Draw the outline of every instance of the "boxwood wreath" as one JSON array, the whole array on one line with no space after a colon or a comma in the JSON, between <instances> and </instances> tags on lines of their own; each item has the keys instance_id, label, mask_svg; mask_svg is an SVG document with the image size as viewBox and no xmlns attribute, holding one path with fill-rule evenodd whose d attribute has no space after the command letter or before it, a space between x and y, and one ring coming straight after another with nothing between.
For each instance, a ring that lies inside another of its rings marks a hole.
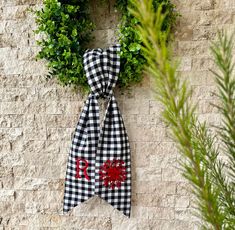
<instances>
[{"instance_id":1,"label":"boxwood wreath","mask_svg":"<svg viewBox=\"0 0 235 230\"><path fill-rule=\"evenodd\" d=\"M37 28L34 33L40 33L43 37L36 42L41 48L37 56L38 59L46 59L49 70L47 78L56 77L62 85L70 85L78 87L84 91L88 91L88 86L83 67L83 55L88 46L89 42L92 38L91 33L95 27L89 16L89 0L43 0L43 8L39 10L35 10ZM121 71L119 77L118 86L124 88L128 87L136 83L140 82L143 76L142 73L146 60L143 55L141 48L141 36L135 28L139 21L128 12L128 7L131 7L131 0L116 0L116 7L119 11L121 15L121 20L118 33L119 42L121 45ZM168 0L153 0L153 6L155 10L158 8L159 4L163 3L163 9L169 12L165 19L162 30L166 30L171 29L175 22L178 15L173 4Z\"/></svg>"}]
</instances>

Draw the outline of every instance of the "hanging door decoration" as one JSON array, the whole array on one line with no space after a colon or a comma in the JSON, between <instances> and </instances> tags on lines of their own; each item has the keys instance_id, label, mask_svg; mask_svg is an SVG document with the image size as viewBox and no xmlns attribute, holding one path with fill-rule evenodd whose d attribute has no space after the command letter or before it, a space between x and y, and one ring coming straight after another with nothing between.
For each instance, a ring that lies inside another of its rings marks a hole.
<instances>
[{"instance_id":1,"label":"hanging door decoration","mask_svg":"<svg viewBox=\"0 0 235 230\"><path fill-rule=\"evenodd\" d=\"M131 172L130 149L128 138L124 124L117 102L113 93L113 89L117 82L120 69L120 58L118 54L121 45L117 44L106 49L88 49L83 56L83 64L91 91L86 101L76 128L73 138L69 154L66 173L64 196L63 212L66 213L74 207L83 202L96 195L102 198L125 215L129 217L131 208ZM100 118L98 98L105 98L108 103L105 113L104 120L100 127Z\"/></svg>"}]
</instances>

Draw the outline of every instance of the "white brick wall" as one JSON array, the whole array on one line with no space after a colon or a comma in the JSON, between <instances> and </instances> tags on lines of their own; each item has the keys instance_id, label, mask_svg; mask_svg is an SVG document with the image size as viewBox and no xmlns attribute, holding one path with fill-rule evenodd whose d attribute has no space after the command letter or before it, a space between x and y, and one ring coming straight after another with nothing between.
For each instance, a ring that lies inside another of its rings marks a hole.
<instances>
[{"instance_id":1,"label":"white brick wall","mask_svg":"<svg viewBox=\"0 0 235 230\"><path fill-rule=\"evenodd\" d=\"M63 200L64 179L69 147L71 142L71 135L75 128L84 98L78 93L74 92L70 89L59 86L55 80L46 81L44 76L47 71L43 61L35 62L34 57L38 49L35 42L35 36L32 31L35 27L33 17L25 10L31 5L40 6L42 0L0 0L0 190L0 229L65 229L94 230L188 230L199 229L196 225L198 220L190 214L193 208L193 198L188 190L189 186L178 170L177 160L180 156L170 138L160 117L161 107L155 99L150 80L146 77L142 83L132 88L130 92L116 92L130 138L132 149L133 188L133 206L131 219L127 219L102 200L94 198L85 203L74 208L70 215L61 215ZM175 0L178 9L182 14L175 32L176 36L175 49L176 55L183 60L179 70L183 78L188 78L192 86L195 90L193 100L199 100L199 108L200 118L214 124L219 122L218 111L210 106L210 102L215 102L213 78L208 69L214 67L209 50L210 40L215 38L217 28L224 28L231 31L234 26L235 5L234 0L207 0L203 1L187 0ZM93 47L109 45L115 41L114 32L118 16L113 7L114 0L111 1L110 6L99 4L92 0L93 18L97 22L96 39L91 45Z\"/></svg>"}]
</instances>

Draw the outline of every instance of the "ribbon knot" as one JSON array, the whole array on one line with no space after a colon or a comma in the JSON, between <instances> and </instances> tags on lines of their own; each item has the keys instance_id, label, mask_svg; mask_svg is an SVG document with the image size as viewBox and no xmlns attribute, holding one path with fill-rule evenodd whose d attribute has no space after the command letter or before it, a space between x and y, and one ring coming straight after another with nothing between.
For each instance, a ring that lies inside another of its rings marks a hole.
<instances>
[{"instance_id":1,"label":"ribbon knot","mask_svg":"<svg viewBox=\"0 0 235 230\"><path fill-rule=\"evenodd\" d=\"M113 93L113 89L116 84L120 70L120 57L117 55L120 50L120 45L116 45L104 50L100 48L91 50L89 49L85 52L84 57L84 61L83 61L85 73L88 80L88 83L91 89L91 92L95 94L99 98L106 98L110 97Z\"/></svg>"}]
</instances>

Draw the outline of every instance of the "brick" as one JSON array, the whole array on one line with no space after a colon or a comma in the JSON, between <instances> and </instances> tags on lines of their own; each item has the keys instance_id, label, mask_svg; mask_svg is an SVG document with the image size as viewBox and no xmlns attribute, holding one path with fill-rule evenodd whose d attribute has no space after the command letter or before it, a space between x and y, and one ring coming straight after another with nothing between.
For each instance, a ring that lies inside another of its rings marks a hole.
<instances>
[{"instance_id":1,"label":"brick","mask_svg":"<svg viewBox=\"0 0 235 230\"><path fill-rule=\"evenodd\" d=\"M148 194L150 193L155 194L175 194L176 192L176 185L174 182L164 181L160 181L156 183L151 182L145 182L141 181L139 182L135 182L134 187L135 189L135 186L138 190L138 193L143 193Z\"/></svg>"},{"instance_id":2,"label":"brick","mask_svg":"<svg viewBox=\"0 0 235 230\"><path fill-rule=\"evenodd\" d=\"M194 41L209 40L215 40L218 28L215 28L211 26L202 26L198 27L195 27L193 31L193 39Z\"/></svg>"},{"instance_id":3,"label":"brick","mask_svg":"<svg viewBox=\"0 0 235 230\"><path fill-rule=\"evenodd\" d=\"M147 167L149 168L136 168L136 180L139 181L161 181L161 169L156 169L155 167L153 168Z\"/></svg>"},{"instance_id":4,"label":"brick","mask_svg":"<svg viewBox=\"0 0 235 230\"><path fill-rule=\"evenodd\" d=\"M0 127L3 128L13 128L22 127L23 119L23 115L11 114L13 115L0 115Z\"/></svg>"},{"instance_id":5,"label":"brick","mask_svg":"<svg viewBox=\"0 0 235 230\"><path fill-rule=\"evenodd\" d=\"M235 4L234 0L222 0L221 2L221 6L222 8L225 7L225 9L235 9Z\"/></svg>"},{"instance_id":6,"label":"brick","mask_svg":"<svg viewBox=\"0 0 235 230\"><path fill-rule=\"evenodd\" d=\"M182 28L181 28L175 32L175 36L176 40L185 41L191 41L193 38L193 27L191 26L186 26Z\"/></svg>"},{"instance_id":7,"label":"brick","mask_svg":"<svg viewBox=\"0 0 235 230\"><path fill-rule=\"evenodd\" d=\"M175 207L178 208L188 208L190 204L190 198L187 196L176 196L175 199Z\"/></svg>"},{"instance_id":8,"label":"brick","mask_svg":"<svg viewBox=\"0 0 235 230\"><path fill-rule=\"evenodd\" d=\"M14 190L1 190L0 193L0 201L12 201L13 203L14 199Z\"/></svg>"},{"instance_id":9,"label":"brick","mask_svg":"<svg viewBox=\"0 0 235 230\"><path fill-rule=\"evenodd\" d=\"M193 215L193 210L195 213L195 210L189 208L187 209L180 208L176 208L175 217L176 220L185 221L189 220L191 218L192 221L196 221L198 219L194 216Z\"/></svg>"},{"instance_id":10,"label":"brick","mask_svg":"<svg viewBox=\"0 0 235 230\"><path fill-rule=\"evenodd\" d=\"M216 17L216 13L217 11L184 11L180 14L182 14L182 16L180 19L180 25L183 26L191 25L194 26L207 26L211 25L216 24L216 21L213 19Z\"/></svg>"},{"instance_id":11,"label":"brick","mask_svg":"<svg viewBox=\"0 0 235 230\"><path fill-rule=\"evenodd\" d=\"M186 71L184 72L189 71L192 69L192 58L190 57L183 57L182 56L181 61L178 71Z\"/></svg>"},{"instance_id":12,"label":"brick","mask_svg":"<svg viewBox=\"0 0 235 230\"><path fill-rule=\"evenodd\" d=\"M26 15L28 7L29 6L25 5L23 6L9 6L3 7L2 18L3 20L7 20L18 19L26 18Z\"/></svg>"},{"instance_id":13,"label":"brick","mask_svg":"<svg viewBox=\"0 0 235 230\"><path fill-rule=\"evenodd\" d=\"M5 30L6 22L2 20L0 22L0 34L3 34L4 30ZM1 11L0 10L0 12L1 12Z\"/></svg>"},{"instance_id":14,"label":"brick","mask_svg":"<svg viewBox=\"0 0 235 230\"><path fill-rule=\"evenodd\" d=\"M206 0L202 2L197 0L195 1L194 2L194 6L196 10L210 10L214 9L215 4L215 0Z\"/></svg>"},{"instance_id":15,"label":"brick","mask_svg":"<svg viewBox=\"0 0 235 230\"><path fill-rule=\"evenodd\" d=\"M173 167L172 166L167 168L162 168L162 180L165 181L185 181L186 179L185 180L181 174L181 170L180 172L179 168Z\"/></svg>"},{"instance_id":16,"label":"brick","mask_svg":"<svg viewBox=\"0 0 235 230\"><path fill-rule=\"evenodd\" d=\"M46 104L45 108L46 112L46 114L60 114L64 113L65 109L66 109L65 106L66 106L65 103L61 103L60 101L47 101Z\"/></svg>"},{"instance_id":17,"label":"brick","mask_svg":"<svg viewBox=\"0 0 235 230\"><path fill-rule=\"evenodd\" d=\"M174 209L170 208L156 208L150 207L152 208L148 208L149 218L152 219L162 219L169 220L174 219Z\"/></svg>"},{"instance_id":18,"label":"brick","mask_svg":"<svg viewBox=\"0 0 235 230\"><path fill-rule=\"evenodd\" d=\"M161 153L163 154L155 154L151 156L150 157L150 165L151 167L166 168L176 165L177 157L177 155L176 154L172 155L169 155L165 152Z\"/></svg>"},{"instance_id":19,"label":"brick","mask_svg":"<svg viewBox=\"0 0 235 230\"><path fill-rule=\"evenodd\" d=\"M5 153L7 152L2 152L1 154L0 152L0 157L1 163L3 166L7 166L9 165L13 166L22 165L24 164L24 161L23 154L11 152L9 153L10 152Z\"/></svg>"}]
</instances>

